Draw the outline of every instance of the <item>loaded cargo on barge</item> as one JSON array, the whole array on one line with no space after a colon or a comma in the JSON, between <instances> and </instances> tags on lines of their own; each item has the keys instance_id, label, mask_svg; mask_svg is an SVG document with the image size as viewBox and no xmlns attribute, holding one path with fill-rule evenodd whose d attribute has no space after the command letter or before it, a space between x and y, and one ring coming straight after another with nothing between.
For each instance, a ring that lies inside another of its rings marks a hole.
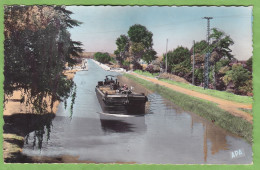
<instances>
[{"instance_id":1,"label":"loaded cargo on barge","mask_svg":"<svg viewBox=\"0 0 260 170\"><path fill-rule=\"evenodd\" d=\"M130 115L134 114L138 115L146 113L145 112L145 103L147 102L147 98L144 93L136 93L132 91L132 86L129 90L127 86L128 85L120 86L120 85L117 79L116 79L111 75L107 75L104 81L99 81L98 84L95 89L98 100L104 113L119 114L130 114Z\"/></svg>"}]
</instances>

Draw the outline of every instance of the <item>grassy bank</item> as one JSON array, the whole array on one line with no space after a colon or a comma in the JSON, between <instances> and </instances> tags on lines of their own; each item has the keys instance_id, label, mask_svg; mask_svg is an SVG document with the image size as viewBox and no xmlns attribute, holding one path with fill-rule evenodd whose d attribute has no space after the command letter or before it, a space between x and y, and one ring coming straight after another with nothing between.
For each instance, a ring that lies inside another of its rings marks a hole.
<instances>
[{"instance_id":1,"label":"grassy bank","mask_svg":"<svg viewBox=\"0 0 260 170\"><path fill-rule=\"evenodd\" d=\"M241 108L238 110L241 110L252 115L253 115L253 110L251 109L247 109Z\"/></svg>"},{"instance_id":2,"label":"grassy bank","mask_svg":"<svg viewBox=\"0 0 260 170\"><path fill-rule=\"evenodd\" d=\"M188 84L171 80L167 79L158 79L160 80L168 83L171 84L184 88L195 91L200 93L209 95L215 97L217 97L223 99L240 103L252 104L253 102L253 98L249 96L242 96L234 94L229 92L223 91L214 90L210 89L204 89L203 87L195 86L191 84ZM153 74L152 74L148 72L143 72L139 70L136 70L135 73L146 76L150 77L154 77L159 75Z\"/></svg>"},{"instance_id":3,"label":"grassy bank","mask_svg":"<svg viewBox=\"0 0 260 170\"><path fill-rule=\"evenodd\" d=\"M134 73L135 73L149 77L155 77L159 75L159 73L153 73L153 74L147 71L135 70Z\"/></svg>"},{"instance_id":4,"label":"grassy bank","mask_svg":"<svg viewBox=\"0 0 260 170\"><path fill-rule=\"evenodd\" d=\"M186 111L190 111L199 115L211 121L214 120L214 123L219 126L233 133L245 138L245 139L251 143L252 141L252 124L251 124L247 121L241 118L232 115L216 106L216 104L200 99L177 92L170 89L166 87L160 86L142 79L132 75L126 74L123 75L131 79L142 85L150 90L151 90L158 93L176 104Z\"/></svg>"}]
</instances>

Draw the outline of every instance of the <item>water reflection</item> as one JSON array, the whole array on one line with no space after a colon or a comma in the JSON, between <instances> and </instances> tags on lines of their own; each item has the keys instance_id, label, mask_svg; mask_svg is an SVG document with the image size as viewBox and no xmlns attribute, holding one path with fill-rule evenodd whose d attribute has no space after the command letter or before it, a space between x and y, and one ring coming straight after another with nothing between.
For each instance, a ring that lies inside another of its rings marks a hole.
<instances>
[{"instance_id":1,"label":"water reflection","mask_svg":"<svg viewBox=\"0 0 260 170\"><path fill-rule=\"evenodd\" d=\"M194 127L194 124L198 123L203 125L203 132L204 130L203 137L203 147L204 161L207 162L208 152L208 144L210 141L211 145L210 150L212 155L214 155L223 150L223 151L228 150L229 146L228 142L226 138L227 136L231 136L239 138L241 138L237 136L228 132L225 130L215 125L211 122L206 120L206 121L202 118L196 115L191 114L191 129L195 128Z\"/></svg>"},{"instance_id":2,"label":"water reflection","mask_svg":"<svg viewBox=\"0 0 260 170\"><path fill-rule=\"evenodd\" d=\"M51 113L41 114L24 114L19 113L9 116L4 116L4 122L5 120L4 129L4 133L9 134L15 134L19 136L25 136L25 145L32 145L33 148L40 149L42 148L42 143L44 139L44 135L45 136L47 141L48 141L50 140L50 136L52 124L53 118L54 120L55 115Z\"/></svg>"},{"instance_id":3,"label":"water reflection","mask_svg":"<svg viewBox=\"0 0 260 170\"><path fill-rule=\"evenodd\" d=\"M42 145L44 140L44 136L46 136L46 142L48 143L49 139L50 141L50 136L52 124L52 122L46 122L48 123L44 126L40 126L37 130L34 130L34 131L30 133L25 136L25 144L33 147L31 148L33 149L37 149L41 150L42 149Z\"/></svg>"}]
</instances>

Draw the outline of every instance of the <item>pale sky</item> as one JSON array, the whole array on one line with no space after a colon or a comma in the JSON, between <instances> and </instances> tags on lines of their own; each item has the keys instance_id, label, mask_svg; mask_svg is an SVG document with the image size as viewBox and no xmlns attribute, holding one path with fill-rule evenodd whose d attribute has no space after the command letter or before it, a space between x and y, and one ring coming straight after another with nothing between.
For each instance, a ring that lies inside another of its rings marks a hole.
<instances>
[{"instance_id":1,"label":"pale sky","mask_svg":"<svg viewBox=\"0 0 260 170\"><path fill-rule=\"evenodd\" d=\"M166 52L166 40L168 37L168 50L172 50L180 46L191 48L193 40L198 41L206 39L207 21L201 17L209 16L215 18L211 20L211 28L215 27L223 31L233 39L235 43L231 48L233 52L232 53L238 60L246 60L252 56L252 7L180 7L167 7L169 6L160 7L154 6L150 7L144 6L140 7L136 6L131 7L129 6L68 6L67 9L73 12L72 18L84 23L80 26L69 30L73 40L83 42L83 48L88 52L106 52L113 53L116 48L115 40L122 34L127 34L129 27L135 24L140 24L144 26L153 33L153 47L159 56Z\"/></svg>"}]
</instances>

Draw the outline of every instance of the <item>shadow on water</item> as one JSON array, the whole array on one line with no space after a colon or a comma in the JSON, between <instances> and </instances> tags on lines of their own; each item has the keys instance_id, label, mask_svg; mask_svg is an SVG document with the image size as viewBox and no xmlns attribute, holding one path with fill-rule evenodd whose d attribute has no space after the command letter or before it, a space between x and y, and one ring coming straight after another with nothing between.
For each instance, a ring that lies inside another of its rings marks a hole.
<instances>
[{"instance_id":1,"label":"shadow on water","mask_svg":"<svg viewBox=\"0 0 260 170\"><path fill-rule=\"evenodd\" d=\"M52 123L52 121L56 115L52 113L40 114L25 113L27 114L19 113L18 113L8 116L4 116L4 123L5 121L3 128L5 134L13 134L19 136L21 136L25 138L24 140L15 139L15 138L8 139L4 139L5 142L16 145L21 148L26 144L30 144L36 149L40 149L42 148L43 136L46 135L48 140L50 139L50 135ZM19 152L13 153L13 157L5 159L5 163L12 162L33 162L30 158L24 155ZM29 140L29 134L32 134L30 133L34 133L33 140Z\"/></svg>"},{"instance_id":2,"label":"shadow on water","mask_svg":"<svg viewBox=\"0 0 260 170\"><path fill-rule=\"evenodd\" d=\"M100 119L101 124L102 128L103 131L106 132L121 132L119 133L133 132L132 128L133 128L131 124L123 121L117 120L108 120Z\"/></svg>"},{"instance_id":3,"label":"shadow on water","mask_svg":"<svg viewBox=\"0 0 260 170\"><path fill-rule=\"evenodd\" d=\"M45 128L49 132L52 120L53 120L55 116L56 115L51 113L43 114L27 114L18 113L8 116L4 116L4 121L5 123L3 128L5 133L15 134L21 136L25 136L30 133L34 131L41 131L43 132Z\"/></svg>"},{"instance_id":4,"label":"shadow on water","mask_svg":"<svg viewBox=\"0 0 260 170\"><path fill-rule=\"evenodd\" d=\"M100 120L102 128L103 131L113 133L113 132L118 133L122 133L133 132L137 133L144 132L146 131L147 127L145 123L145 118L144 116L122 115L112 114L100 113Z\"/></svg>"}]
</instances>

